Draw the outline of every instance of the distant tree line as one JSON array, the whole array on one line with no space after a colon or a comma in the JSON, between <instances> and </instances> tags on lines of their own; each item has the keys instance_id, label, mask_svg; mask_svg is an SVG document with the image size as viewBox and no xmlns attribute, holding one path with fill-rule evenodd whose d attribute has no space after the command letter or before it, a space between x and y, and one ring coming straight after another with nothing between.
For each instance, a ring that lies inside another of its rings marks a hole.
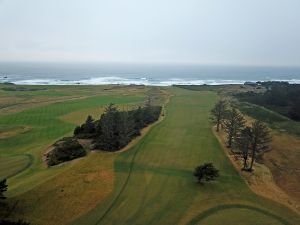
<instances>
[{"instance_id":1,"label":"distant tree line","mask_svg":"<svg viewBox=\"0 0 300 225\"><path fill-rule=\"evenodd\" d=\"M296 121L300 121L300 84L290 84L286 82L261 82L259 84L267 89L264 93L249 92L239 93L235 95L239 100L259 105L263 106L267 108L275 111Z\"/></svg>"},{"instance_id":2,"label":"distant tree line","mask_svg":"<svg viewBox=\"0 0 300 225\"><path fill-rule=\"evenodd\" d=\"M12 211L13 210L9 208L5 201L6 197L4 194L8 189L7 180L5 179L1 180L0 181L0 225L29 225L29 223L22 220L13 221L9 219L6 218L7 216L5 212L10 211Z\"/></svg>"},{"instance_id":3,"label":"distant tree line","mask_svg":"<svg viewBox=\"0 0 300 225\"><path fill-rule=\"evenodd\" d=\"M246 126L245 123L246 122L242 114L240 114L235 105L231 104L224 100L219 100L211 111L211 117L216 126L216 130L217 132L222 128L226 134L227 138L227 146L232 149L234 153L240 155L243 160L243 170L252 171L254 162L258 155L268 150L271 139L270 131L266 125L262 122L258 120L252 122L251 126ZM250 166L248 163L249 155L251 157Z\"/></svg>"},{"instance_id":4,"label":"distant tree line","mask_svg":"<svg viewBox=\"0 0 300 225\"><path fill-rule=\"evenodd\" d=\"M88 116L85 123L75 128L74 133L75 137L80 138L93 138L93 148L108 151L115 151L120 149L126 146L132 139L140 134L141 129L156 121L159 117L161 112L162 106L152 106L148 104L144 107L139 107L135 109L128 111L119 111L117 107L113 104L110 104L105 110L105 112L101 116L99 120L95 120L90 116Z\"/></svg>"}]
</instances>

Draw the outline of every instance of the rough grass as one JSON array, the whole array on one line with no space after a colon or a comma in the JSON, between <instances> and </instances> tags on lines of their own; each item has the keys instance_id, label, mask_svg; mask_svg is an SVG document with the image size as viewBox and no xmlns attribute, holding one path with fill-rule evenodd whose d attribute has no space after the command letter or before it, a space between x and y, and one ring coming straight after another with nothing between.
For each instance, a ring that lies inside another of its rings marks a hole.
<instances>
[{"instance_id":1,"label":"rough grass","mask_svg":"<svg viewBox=\"0 0 300 225\"><path fill-rule=\"evenodd\" d=\"M245 207L251 207L256 210L249 213L258 217L258 224L270 224L274 221L279 224L295 224L299 222L299 216L283 206L274 202L261 198L252 193L248 187L227 159L217 140L212 133L209 121L209 111L218 97L211 92L194 92L175 88L174 95L167 108L167 115L164 121L157 125L132 149L119 155L114 164L116 175L116 185L113 193L103 202L87 214L75 221L74 224L185 224L198 217L202 213L221 204L235 204L242 205L241 209L234 210L236 214L229 218L225 215L216 220L215 224L223 224L225 219L228 223L235 221L242 225L245 219L241 213ZM197 184L195 179L192 175L193 169L198 165L205 162L212 162L220 171L221 176L217 181L204 185ZM261 216L260 211L266 212Z\"/></svg>"},{"instance_id":2,"label":"rough grass","mask_svg":"<svg viewBox=\"0 0 300 225\"><path fill-rule=\"evenodd\" d=\"M283 133L274 132L271 145L271 151L264 154L263 158L263 162L271 171L277 185L296 201L298 206L298 211L300 211L300 191L299 187L300 175L299 165L300 153L300 138Z\"/></svg>"},{"instance_id":3,"label":"rough grass","mask_svg":"<svg viewBox=\"0 0 300 225\"><path fill-rule=\"evenodd\" d=\"M73 124L80 125L85 122L86 119L88 115L91 115L95 120L99 119L101 115L104 111L106 107L107 106L99 106L95 107L72 112L61 117L59 118L62 120ZM136 102L135 104L124 104L117 106L120 110L129 110L137 107L137 106Z\"/></svg>"},{"instance_id":4,"label":"rough grass","mask_svg":"<svg viewBox=\"0 0 300 225\"><path fill-rule=\"evenodd\" d=\"M91 210L104 200L105 197L112 192L114 183L113 165L113 161L116 155L112 153L98 152L100 153L91 153L86 157L70 162L58 175L36 187L26 192L11 199L12 202L19 201L17 209L20 216L25 216L26 220L36 225L42 224L53 225L62 225L67 224L76 218Z\"/></svg>"},{"instance_id":5,"label":"rough grass","mask_svg":"<svg viewBox=\"0 0 300 225\"><path fill-rule=\"evenodd\" d=\"M76 100L89 97L102 95L111 96L140 96L151 90L151 88L144 86L116 86L111 85L99 86L73 86L69 85L65 86L21 86L17 85L17 87L29 89L45 89L45 90L29 92L30 91L5 91L1 89L8 86L0 84L0 114L1 115L9 114L22 111L28 109L35 107L40 106L51 104L57 102L62 102L70 100Z\"/></svg>"}]
</instances>

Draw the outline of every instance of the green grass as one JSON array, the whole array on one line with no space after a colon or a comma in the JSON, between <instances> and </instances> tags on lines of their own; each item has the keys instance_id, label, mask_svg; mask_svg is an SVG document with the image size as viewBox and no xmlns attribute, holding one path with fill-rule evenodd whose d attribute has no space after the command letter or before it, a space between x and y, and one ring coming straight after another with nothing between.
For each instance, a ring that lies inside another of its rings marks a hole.
<instances>
[{"instance_id":1,"label":"green grass","mask_svg":"<svg viewBox=\"0 0 300 225\"><path fill-rule=\"evenodd\" d=\"M62 102L34 108L20 112L0 117L0 127L17 127L22 126L31 128L29 132L24 133L20 133L14 136L0 140L0 156L12 156L21 154L26 155L30 154L32 157L32 164L26 171L21 174L10 179L10 190L9 194L13 195L19 192L23 192L44 181L41 174L44 174L45 179L50 179L51 175L55 175L55 170L49 170L45 169L42 163L42 153L56 140L66 135L71 135L74 128L74 124L68 123L61 120L60 117L74 111L106 105L110 103L124 104L142 101L142 97L136 96L119 97L105 96L96 96L78 100ZM2 172L2 176L9 177L11 173L11 169L7 169Z\"/></svg>"},{"instance_id":2,"label":"green grass","mask_svg":"<svg viewBox=\"0 0 300 225\"><path fill-rule=\"evenodd\" d=\"M76 220L73 224L169 224L196 224L200 221L201 217L207 210L214 209L220 205L239 205L222 212L217 210L213 216L205 218L207 224L228 224L233 221L237 224L274 224L296 224L300 222L299 217L284 206L257 196L251 191L228 160L215 136L213 135L209 121L209 111L217 99L217 95L211 92L197 92L174 88L172 89L175 95L167 106L167 116L163 121L154 127L138 144L128 151L119 155L115 161L116 183L114 192L101 204L90 212ZM217 181L203 185L196 184L196 180L192 175L193 169L198 165L205 162L212 162L220 171L221 176ZM254 216L248 222L244 215Z\"/></svg>"},{"instance_id":3,"label":"green grass","mask_svg":"<svg viewBox=\"0 0 300 225\"><path fill-rule=\"evenodd\" d=\"M257 208L249 206L241 205L222 205L212 208L202 213L187 224L190 225L194 225L198 224L205 225L219 224L221 220L223 225L242 224L244 225L263 224L282 225L280 224L289 225L289 222L276 215L272 214L267 211Z\"/></svg>"},{"instance_id":4,"label":"green grass","mask_svg":"<svg viewBox=\"0 0 300 225\"><path fill-rule=\"evenodd\" d=\"M294 121L280 114L265 108L257 105L244 102L240 102L237 104L241 112L251 117L262 121L268 124L271 128L276 129L281 131L285 131L291 134L295 135L300 136L300 122Z\"/></svg>"},{"instance_id":5,"label":"green grass","mask_svg":"<svg viewBox=\"0 0 300 225\"><path fill-rule=\"evenodd\" d=\"M0 157L0 180L5 178L9 178L15 175L29 167L31 164L32 159L31 155L29 155L23 154L25 155L20 155L9 157Z\"/></svg>"}]
</instances>

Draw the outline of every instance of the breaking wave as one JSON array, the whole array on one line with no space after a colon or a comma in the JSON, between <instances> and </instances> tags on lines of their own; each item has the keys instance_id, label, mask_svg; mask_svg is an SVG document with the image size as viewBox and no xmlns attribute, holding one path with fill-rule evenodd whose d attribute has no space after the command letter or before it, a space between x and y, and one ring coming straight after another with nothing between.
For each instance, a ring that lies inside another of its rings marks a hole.
<instances>
[{"instance_id":1,"label":"breaking wave","mask_svg":"<svg viewBox=\"0 0 300 225\"><path fill-rule=\"evenodd\" d=\"M205 79L207 80L199 79L184 79L180 78L160 79L155 79L143 77L141 78L128 78L113 76L107 76L105 77L98 77L90 78L75 80L51 79L29 79L13 81L8 81L16 84L25 85L105 85L109 84L122 85L143 85L160 86L183 85L201 85L205 84L210 85L235 84L242 84L246 81L252 81L250 80L234 80L212 79ZM271 81L286 81L292 84L300 84L300 80L296 79L287 80L277 79L271 79ZM257 81L251 80L255 83Z\"/></svg>"}]
</instances>

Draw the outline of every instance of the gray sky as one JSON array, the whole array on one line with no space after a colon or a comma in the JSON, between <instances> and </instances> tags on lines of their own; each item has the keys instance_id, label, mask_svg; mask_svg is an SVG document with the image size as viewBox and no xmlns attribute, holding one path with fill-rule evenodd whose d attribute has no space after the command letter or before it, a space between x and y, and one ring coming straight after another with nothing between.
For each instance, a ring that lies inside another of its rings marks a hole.
<instances>
[{"instance_id":1,"label":"gray sky","mask_svg":"<svg viewBox=\"0 0 300 225\"><path fill-rule=\"evenodd\" d=\"M293 65L300 66L300 0L179 0L58 0L0 0L0 61L51 61L110 62L151 63L182 63L258 65Z\"/></svg>"}]
</instances>

